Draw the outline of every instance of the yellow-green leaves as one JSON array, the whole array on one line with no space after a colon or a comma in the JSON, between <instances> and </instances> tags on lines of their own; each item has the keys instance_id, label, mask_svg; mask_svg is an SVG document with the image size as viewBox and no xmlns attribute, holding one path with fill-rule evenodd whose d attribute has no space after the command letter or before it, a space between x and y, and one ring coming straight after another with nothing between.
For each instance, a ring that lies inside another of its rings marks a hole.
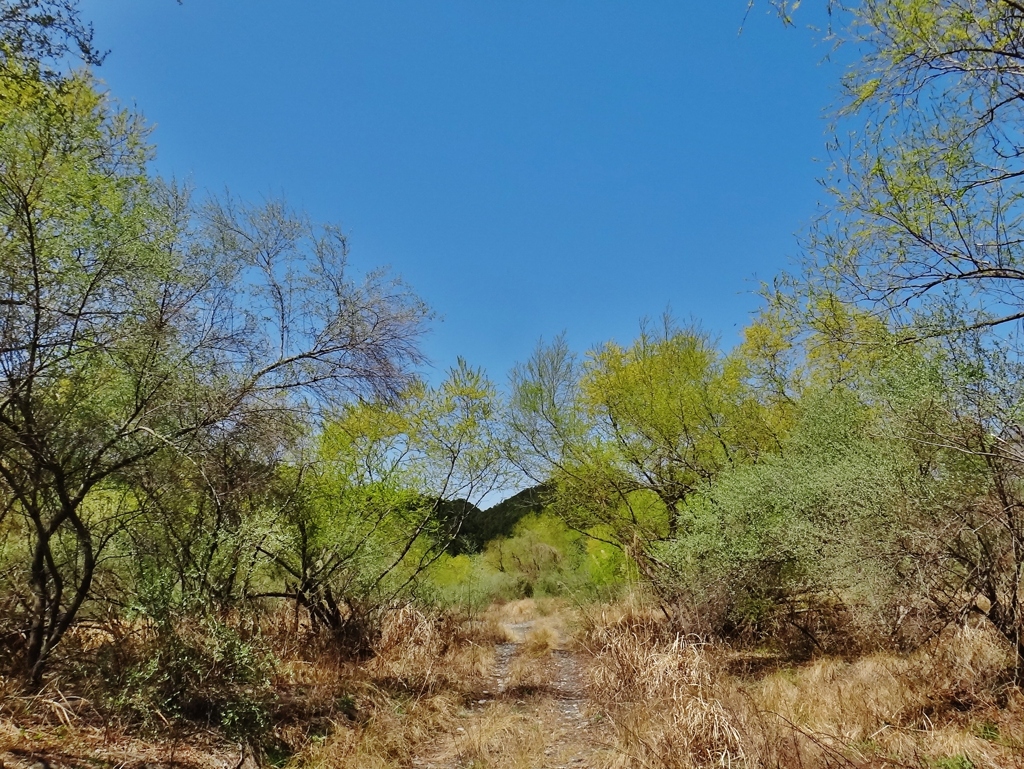
<instances>
[{"instance_id":1,"label":"yellow-green leaves","mask_svg":"<svg viewBox=\"0 0 1024 769\"><path fill-rule=\"evenodd\" d=\"M865 0L845 6L843 16L849 23L839 38L857 58L844 79L845 95L836 125L832 174L834 200L812 232L808 252L810 272L846 303L868 303L901 325L925 324L929 333L954 333L1016 322L1024 296L1021 286L1021 209L1024 199L1021 184L1021 67L1024 18L1017 3L986 0Z\"/></svg>"},{"instance_id":2,"label":"yellow-green leaves","mask_svg":"<svg viewBox=\"0 0 1024 769\"><path fill-rule=\"evenodd\" d=\"M420 381L413 383L395 400L362 401L343 406L335 419L328 424L321 439L321 459L339 481L355 485L382 483L399 485L431 499L479 498L489 492L502 476L501 442L499 434L497 390L481 371L460 360L440 385L432 387Z\"/></svg>"},{"instance_id":3,"label":"yellow-green leaves","mask_svg":"<svg viewBox=\"0 0 1024 769\"><path fill-rule=\"evenodd\" d=\"M556 487L554 508L581 530L604 525L614 539L639 557L655 541L672 536L680 503L696 490L706 487L724 468L755 460L775 439L770 407L758 400L748 386L749 369L741 356L724 356L707 334L696 328L682 328L667 319L661 328L643 327L639 336L628 348L611 342L591 350L582 364L577 364L561 339L537 352L528 364L517 369L512 396L513 431L518 430L520 451L534 458L530 469L545 468ZM775 344L765 337L762 341L767 347Z\"/></svg>"}]
</instances>

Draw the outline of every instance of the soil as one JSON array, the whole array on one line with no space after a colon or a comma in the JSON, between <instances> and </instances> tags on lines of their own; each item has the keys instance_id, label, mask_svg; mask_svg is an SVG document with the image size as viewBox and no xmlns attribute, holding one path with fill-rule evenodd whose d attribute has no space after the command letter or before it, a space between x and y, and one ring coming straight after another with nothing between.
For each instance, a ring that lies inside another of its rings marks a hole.
<instances>
[{"instance_id":1,"label":"soil","mask_svg":"<svg viewBox=\"0 0 1024 769\"><path fill-rule=\"evenodd\" d=\"M438 758L423 757L413 764L418 769L474 769L478 767L520 769L597 769L608 764L609 749L601 715L589 705L583 686L583 663L561 632L550 648L539 652L529 646L528 639L538 622L526 621L502 625L510 641L496 645L492 688L486 697L468 707L456 732L442 737ZM517 665L529 670L525 684L516 673Z\"/></svg>"}]
</instances>

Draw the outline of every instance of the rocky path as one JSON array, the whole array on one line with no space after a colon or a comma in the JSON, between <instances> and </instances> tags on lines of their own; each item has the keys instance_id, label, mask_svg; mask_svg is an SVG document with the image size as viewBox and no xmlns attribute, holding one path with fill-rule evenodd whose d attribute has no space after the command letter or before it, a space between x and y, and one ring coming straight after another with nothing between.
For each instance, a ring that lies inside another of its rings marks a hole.
<instances>
[{"instance_id":1,"label":"rocky path","mask_svg":"<svg viewBox=\"0 0 1024 769\"><path fill-rule=\"evenodd\" d=\"M425 758L416 764L424 769L600 769L608 764L600 716L589 706L584 692L582 663L560 632L554 631L535 620L504 624L508 641L496 645L491 686L484 697L467 707L454 734L445 735L436 760Z\"/></svg>"}]
</instances>

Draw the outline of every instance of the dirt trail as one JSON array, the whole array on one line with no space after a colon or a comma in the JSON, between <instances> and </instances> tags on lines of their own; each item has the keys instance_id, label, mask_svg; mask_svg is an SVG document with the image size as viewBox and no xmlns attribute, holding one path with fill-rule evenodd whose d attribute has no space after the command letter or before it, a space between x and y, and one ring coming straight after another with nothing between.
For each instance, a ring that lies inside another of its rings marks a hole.
<instances>
[{"instance_id":1,"label":"dirt trail","mask_svg":"<svg viewBox=\"0 0 1024 769\"><path fill-rule=\"evenodd\" d=\"M606 735L602 734L600 715L588 705L583 683L583 664L571 648L563 631L541 618L502 624L508 641L496 644L492 682L484 697L465 709L455 733L442 737L444 760L423 758L414 765L419 769L599 769L607 764Z\"/></svg>"}]
</instances>

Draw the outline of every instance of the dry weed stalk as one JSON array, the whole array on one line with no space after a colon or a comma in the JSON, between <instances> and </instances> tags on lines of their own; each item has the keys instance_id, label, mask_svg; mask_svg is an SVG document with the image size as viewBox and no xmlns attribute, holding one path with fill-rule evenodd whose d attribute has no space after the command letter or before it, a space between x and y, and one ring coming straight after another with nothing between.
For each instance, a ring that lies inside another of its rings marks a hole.
<instances>
[{"instance_id":1,"label":"dry weed stalk","mask_svg":"<svg viewBox=\"0 0 1024 769\"><path fill-rule=\"evenodd\" d=\"M666 769L740 765L745 757L741 734L715 692L715 678L710 656L704 643L676 636L666 643L664 627L650 619L631 616L611 624L592 627L583 643L592 654L589 688L591 696L605 712L615 727L619 757L616 767L662 767Z\"/></svg>"},{"instance_id":2,"label":"dry weed stalk","mask_svg":"<svg viewBox=\"0 0 1024 769\"><path fill-rule=\"evenodd\" d=\"M983 624L949 629L934 645L911 655L875 654L850 661L826 657L795 667L738 677L727 673L732 651L672 634L669 624L638 608L618 606L592 619L581 644L590 654L589 693L614 726L618 756L608 769L688 769L713 766L780 767L989 767L1024 767L1024 695L1006 683L1013 656L1000 636Z\"/></svg>"},{"instance_id":3,"label":"dry weed stalk","mask_svg":"<svg viewBox=\"0 0 1024 769\"><path fill-rule=\"evenodd\" d=\"M561 646L562 633L554 623L546 618L538 621L526 634L521 649L521 653L533 657L542 657Z\"/></svg>"},{"instance_id":4,"label":"dry weed stalk","mask_svg":"<svg viewBox=\"0 0 1024 769\"><path fill-rule=\"evenodd\" d=\"M463 693L488 672L492 648L473 639L451 615L428 614L412 606L406 606L386 615L382 623L379 640L374 647L374 657L366 664L366 670L376 680L396 684L407 690L422 694L450 690Z\"/></svg>"},{"instance_id":5,"label":"dry weed stalk","mask_svg":"<svg viewBox=\"0 0 1024 769\"><path fill-rule=\"evenodd\" d=\"M324 769L373 769L412 765L425 755L455 761L467 748L458 729L466 702L478 697L492 666L493 644L489 638L496 630L488 623L460 623L454 616L428 613L409 605L384 615L373 658L362 665L351 665L345 670L347 690L355 693L355 720L338 720L320 744L309 744L293 757L288 766Z\"/></svg>"}]
</instances>

